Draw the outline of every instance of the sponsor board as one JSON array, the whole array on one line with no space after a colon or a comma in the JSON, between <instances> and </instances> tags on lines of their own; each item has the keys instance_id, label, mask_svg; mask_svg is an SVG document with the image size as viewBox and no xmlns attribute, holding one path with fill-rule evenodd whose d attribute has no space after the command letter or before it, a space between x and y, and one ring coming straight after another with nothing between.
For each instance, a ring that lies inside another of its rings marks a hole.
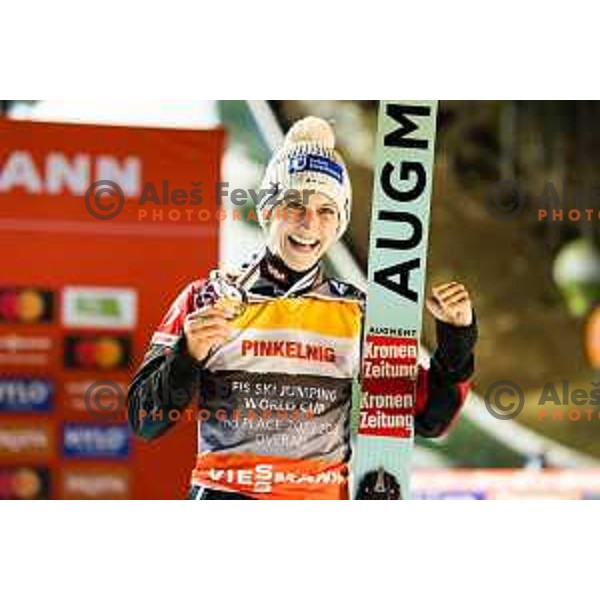
<instances>
[{"instance_id":1,"label":"sponsor board","mask_svg":"<svg viewBox=\"0 0 600 600\"><path fill-rule=\"evenodd\" d=\"M129 428L127 424L100 425L85 423L65 423L63 427L63 456L67 458L114 459L127 459L130 451L130 438Z\"/></svg>"},{"instance_id":2,"label":"sponsor board","mask_svg":"<svg viewBox=\"0 0 600 600\"><path fill-rule=\"evenodd\" d=\"M54 386L51 381L47 379L23 377L0 377L0 413L43 412L47 412L51 410L53 402L54 392Z\"/></svg>"},{"instance_id":3,"label":"sponsor board","mask_svg":"<svg viewBox=\"0 0 600 600\"><path fill-rule=\"evenodd\" d=\"M67 327L123 329L133 330L137 323L137 293L134 289L103 287L82 287L68 286L63 289L62 300L62 324Z\"/></svg>"},{"instance_id":4,"label":"sponsor board","mask_svg":"<svg viewBox=\"0 0 600 600\"><path fill-rule=\"evenodd\" d=\"M124 475L113 479L107 474L115 469L130 471L130 497L152 498L184 497L189 475L189 454L195 443L196 422L179 423L161 445L161 461L156 461L155 448L141 439L123 444L124 435L110 446L110 433L97 429L78 436L72 428L63 459L64 425L86 422L91 425L124 424L122 413L114 414L111 407L120 405L122 394L109 395L107 382L115 382L120 392L132 373L124 368L139 364L151 330L160 322L174 295L187 278L206 275L218 261L219 222L186 219L186 205L158 206L151 202L145 207L152 219L141 222L138 200L147 186L160 190L161 182L168 181L171 191L190 188L190 182L203 182L202 207L211 213L216 209L216 191L220 176L224 139L224 130L177 130L0 120L2 148L0 159L0 195L2 199L0 247L0 375L4 377L35 377L51 379L55 386L50 412L0 412L0 466L37 465L50 469L52 498L62 497L62 473L80 467L87 471L102 466L106 471L90 482L87 474L69 478L68 489L70 496L93 497L124 496ZM164 210L164 221L154 218L155 209ZM74 338L65 357L65 336ZM128 448L130 461L119 458ZM173 216L177 211L182 218L177 222ZM94 395L88 393L95 383ZM4 427L9 421L18 425Z\"/></svg>"}]
</instances>

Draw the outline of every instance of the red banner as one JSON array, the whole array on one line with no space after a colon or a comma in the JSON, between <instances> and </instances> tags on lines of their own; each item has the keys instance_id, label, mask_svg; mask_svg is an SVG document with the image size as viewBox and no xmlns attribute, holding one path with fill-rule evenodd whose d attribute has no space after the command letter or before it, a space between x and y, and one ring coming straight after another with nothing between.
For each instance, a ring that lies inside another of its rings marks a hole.
<instances>
[{"instance_id":1,"label":"red banner","mask_svg":"<svg viewBox=\"0 0 600 600\"><path fill-rule=\"evenodd\" d=\"M222 130L179 130L37 123L0 119L0 444L0 497L51 498L183 498L195 457L195 422L182 422L159 441L148 443L131 438L122 409L124 392L156 326L179 291L192 279L205 276L218 260L218 220L194 218L199 208L214 213L224 137ZM90 393L95 387L99 400Z\"/></svg>"}]
</instances>

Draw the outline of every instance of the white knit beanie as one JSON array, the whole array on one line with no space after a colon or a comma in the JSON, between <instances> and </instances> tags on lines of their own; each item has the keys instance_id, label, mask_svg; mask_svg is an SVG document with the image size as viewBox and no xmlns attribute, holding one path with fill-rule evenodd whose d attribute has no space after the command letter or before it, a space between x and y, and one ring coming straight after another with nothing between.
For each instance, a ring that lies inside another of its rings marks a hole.
<instances>
[{"instance_id":1,"label":"white knit beanie","mask_svg":"<svg viewBox=\"0 0 600 600\"><path fill-rule=\"evenodd\" d=\"M258 210L259 221L265 232L268 227L270 213L268 209L273 209L284 199L286 191L293 190L301 194L303 190L311 190L325 195L336 203L339 215L338 240L343 235L349 223L351 211L351 186L346 165L335 148L335 135L330 125L322 119L311 116L298 121L287 133L283 145L273 156L266 170L260 189L270 191L259 201Z\"/></svg>"}]
</instances>

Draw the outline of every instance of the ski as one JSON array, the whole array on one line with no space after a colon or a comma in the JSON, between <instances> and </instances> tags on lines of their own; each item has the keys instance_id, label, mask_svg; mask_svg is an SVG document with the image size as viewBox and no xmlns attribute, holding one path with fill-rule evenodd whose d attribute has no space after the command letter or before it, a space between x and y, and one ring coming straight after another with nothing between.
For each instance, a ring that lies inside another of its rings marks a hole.
<instances>
[{"instance_id":1,"label":"ski","mask_svg":"<svg viewBox=\"0 0 600 600\"><path fill-rule=\"evenodd\" d=\"M405 499L409 497L409 471L414 438L414 416L418 368L418 351L423 307L436 126L437 101L380 101L377 127L368 265L366 313L363 338L360 382L356 382L353 397L353 453L351 465L351 488L353 499Z\"/></svg>"}]
</instances>

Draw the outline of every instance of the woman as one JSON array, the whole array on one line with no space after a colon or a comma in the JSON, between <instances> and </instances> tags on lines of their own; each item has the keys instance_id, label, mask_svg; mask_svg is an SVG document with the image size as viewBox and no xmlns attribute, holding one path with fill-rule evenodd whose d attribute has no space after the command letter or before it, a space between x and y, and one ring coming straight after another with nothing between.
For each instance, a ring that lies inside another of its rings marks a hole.
<instances>
[{"instance_id":1,"label":"woman","mask_svg":"<svg viewBox=\"0 0 600 600\"><path fill-rule=\"evenodd\" d=\"M181 293L158 328L148 352L129 389L129 420L135 432L148 439L159 435L176 422L168 412L182 410L197 392L200 396L198 422L199 449L189 497L201 499L294 498L347 498L352 381L358 376L365 293L345 282L323 276L322 259L332 244L344 234L350 218L351 190L346 167L336 150L332 128L323 120L310 116L294 125L266 170L262 189L273 188L277 193L263 199L257 212L267 238L265 253L249 272L253 274L246 286L246 308L242 314L232 314L228 306L214 303L215 281L194 281ZM437 321L438 347L428 369L420 365L414 430L420 435L432 437L442 434L460 410L474 366L472 350L476 339L476 327L468 292L459 283L453 282L434 287L426 305Z\"/></svg>"}]
</instances>

